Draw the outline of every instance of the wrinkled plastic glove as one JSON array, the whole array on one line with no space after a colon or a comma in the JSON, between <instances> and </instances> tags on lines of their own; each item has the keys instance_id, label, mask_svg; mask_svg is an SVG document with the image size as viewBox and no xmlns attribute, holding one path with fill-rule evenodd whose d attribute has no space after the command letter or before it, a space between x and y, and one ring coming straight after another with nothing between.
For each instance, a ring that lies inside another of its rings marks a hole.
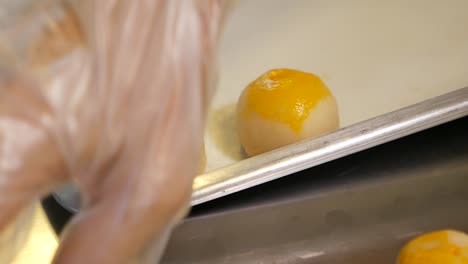
<instances>
[{"instance_id":1,"label":"wrinkled plastic glove","mask_svg":"<svg viewBox=\"0 0 468 264\"><path fill-rule=\"evenodd\" d=\"M84 198L82 211L67 228L54 263L113 263L156 263L160 257L172 229L183 217L188 210L193 180L198 170L205 118L212 91L215 54L224 9L220 0L113 0L28 1L18 0L19 16L2 22L0 40L0 231L10 225L20 211L64 182L73 181L78 185Z\"/></svg>"}]
</instances>

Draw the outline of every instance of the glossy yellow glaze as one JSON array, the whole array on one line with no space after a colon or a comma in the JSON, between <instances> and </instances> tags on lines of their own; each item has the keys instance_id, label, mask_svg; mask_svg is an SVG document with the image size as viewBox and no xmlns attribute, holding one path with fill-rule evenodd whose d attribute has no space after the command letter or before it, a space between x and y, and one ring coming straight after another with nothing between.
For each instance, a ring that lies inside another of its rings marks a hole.
<instances>
[{"instance_id":1,"label":"glossy yellow glaze","mask_svg":"<svg viewBox=\"0 0 468 264\"><path fill-rule=\"evenodd\" d=\"M401 252L399 257L398 264L468 264L468 235L464 234L465 233L449 230L440 231L426 234L415 239L408 243Z\"/></svg>"},{"instance_id":2,"label":"glossy yellow glaze","mask_svg":"<svg viewBox=\"0 0 468 264\"><path fill-rule=\"evenodd\" d=\"M286 124L296 133L300 133L303 127L303 123L307 118L311 110L323 99L331 95L331 93L324 83L316 75L295 70L289 69L276 69L265 73L247 87L245 91L247 100L246 107L241 109L241 115L247 115L253 112L258 114L266 119Z\"/></svg>"}]
</instances>

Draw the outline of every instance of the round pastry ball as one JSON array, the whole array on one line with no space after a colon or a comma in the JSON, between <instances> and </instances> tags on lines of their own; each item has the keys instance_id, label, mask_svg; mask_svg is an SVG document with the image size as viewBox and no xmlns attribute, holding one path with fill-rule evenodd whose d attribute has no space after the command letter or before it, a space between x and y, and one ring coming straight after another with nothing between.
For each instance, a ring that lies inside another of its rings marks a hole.
<instances>
[{"instance_id":1,"label":"round pastry ball","mask_svg":"<svg viewBox=\"0 0 468 264\"><path fill-rule=\"evenodd\" d=\"M275 69L265 73L246 87L239 99L237 113L237 118L240 141L247 155L252 156L273 150L293 143L325 134L339 128L339 116L337 103L333 95L320 78L313 74L290 69Z\"/></svg>"},{"instance_id":2,"label":"round pastry ball","mask_svg":"<svg viewBox=\"0 0 468 264\"><path fill-rule=\"evenodd\" d=\"M403 248L398 259L397 264L437 264L441 263L446 264L451 264L468 263L468 235L462 232L451 230L443 230L422 235L411 241Z\"/></svg>"}]
</instances>

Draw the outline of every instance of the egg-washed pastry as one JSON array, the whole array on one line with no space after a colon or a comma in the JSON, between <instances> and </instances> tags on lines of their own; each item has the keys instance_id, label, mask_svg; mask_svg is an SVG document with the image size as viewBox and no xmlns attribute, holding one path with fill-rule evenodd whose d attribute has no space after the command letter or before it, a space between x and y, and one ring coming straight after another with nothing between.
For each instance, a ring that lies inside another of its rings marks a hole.
<instances>
[{"instance_id":1,"label":"egg-washed pastry","mask_svg":"<svg viewBox=\"0 0 468 264\"><path fill-rule=\"evenodd\" d=\"M337 103L331 92L318 76L313 74L291 69L276 69L267 72L247 86L240 97L238 104L238 111L237 115L240 141L249 157L279 148L299 141L319 136L339 128L339 117Z\"/></svg>"},{"instance_id":2,"label":"egg-washed pastry","mask_svg":"<svg viewBox=\"0 0 468 264\"><path fill-rule=\"evenodd\" d=\"M462 232L451 230L443 230L422 235L409 242L402 250L398 259L397 264L468 264L468 235Z\"/></svg>"}]
</instances>

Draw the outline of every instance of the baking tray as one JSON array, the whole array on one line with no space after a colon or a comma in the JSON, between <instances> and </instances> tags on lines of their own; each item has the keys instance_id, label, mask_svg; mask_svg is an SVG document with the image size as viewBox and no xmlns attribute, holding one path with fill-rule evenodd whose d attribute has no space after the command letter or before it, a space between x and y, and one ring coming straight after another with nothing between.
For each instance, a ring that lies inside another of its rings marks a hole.
<instances>
[{"instance_id":1,"label":"baking tray","mask_svg":"<svg viewBox=\"0 0 468 264\"><path fill-rule=\"evenodd\" d=\"M432 98L468 86L468 17L465 12L468 8L468 2L463 0L438 1L434 0L407 0L384 1L362 0L351 1L343 0L238 0L227 20L220 50L220 72L218 90L213 102L205 143L208 159L207 172L238 162L243 157L237 137L235 122L235 106L242 89L264 72L274 68L292 68L314 73L320 76L334 94L338 102L341 127L346 127Z\"/></svg>"},{"instance_id":2,"label":"baking tray","mask_svg":"<svg viewBox=\"0 0 468 264\"><path fill-rule=\"evenodd\" d=\"M463 10L468 10L468 2L461 0L436 1L430 0L376 2L371 0L346 1L342 0L291 0L286 2L281 0L257 0L253 1L239 1L227 20L220 51L220 74L218 89L213 101L205 139L207 158L207 172L195 180L192 205L198 204L254 186L421 130L466 115L468 110L468 89L456 90L468 85L468 18ZM342 129L320 138L300 143L251 159L245 159L237 135L235 120L235 104L243 88L262 73L270 69L280 67L294 68L318 74L333 92L338 102ZM63 203L76 210L79 202L76 191L73 187L67 186L57 192Z\"/></svg>"},{"instance_id":3,"label":"baking tray","mask_svg":"<svg viewBox=\"0 0 468 264\"><path fill-rule=\"evenodd\" d=\"M394 264L399 251L406 242L422 233L442 229L456 229L468 232L468 136L468 116L449 123L358 153L292 175L224 198L196 206L191 216L175 229L162 263L228 263L257 264L266 263L289 264L294 263L335 264L366 263Z\"/></svg>"}]
</instances>

